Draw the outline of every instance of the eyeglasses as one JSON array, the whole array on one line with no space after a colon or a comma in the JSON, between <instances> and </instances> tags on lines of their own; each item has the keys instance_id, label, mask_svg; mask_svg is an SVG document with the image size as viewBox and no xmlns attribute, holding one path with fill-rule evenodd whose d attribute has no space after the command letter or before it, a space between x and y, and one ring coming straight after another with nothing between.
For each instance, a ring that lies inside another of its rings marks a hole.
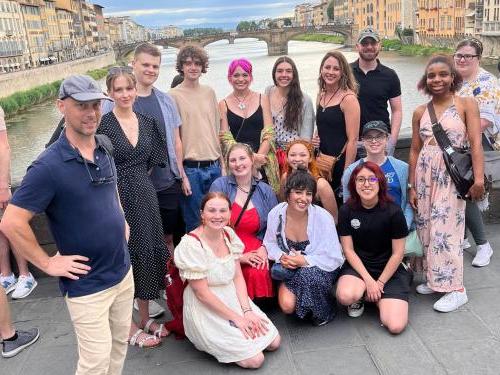
<instances>
[{"instance_id":1,"label":"eyeglasses","mask_svg":"<svg viewBox=\"0 0 500 375\"><path fill-rule=\"evenodd\" d=\"M370 185L373 185L377 183L378 182L378 178L374 176L366 177L368 178L361 176L357 176L355 180L357 184L363 185L368 181Z\"/></svg>"},{"instance_id":2,"label":"eyeglasses","mask_svg":"<svg viewBox=\"0 0 500 375\"><path fill-rule=\"evenodd\" d=\"M469 54L461 54L457 53L453 55L455 60L457 61L461 61L463 59L468 62L472 61L472 59L480 56L477 54L473 55Z\"/></svg>"},{"instance_id":3,"label":"eyeglasses","mask_svg":"<svg viewBox=\"0 0 500 375\"><path fill-rule=\"evenodd\" d=\"M375 142L379 143L385 139L386 137L386 135L382 134L375 136L364 136L362 137L363 141L370 143Z\"/></svg>"},{"instance_id":4,"label":"eyeglasses","mask_svg":"<svg viewBox=\"0 0 500 375\"><path fill-rule=\"evenodd\" d=\"M132 67L128 66L117 66L110 68L108 71L108 75L111 76L122 74L131 74L133 71Z\"/></svg>"},{"instance_id":5,"label":"eyeglasses","mask_svg":"<svg viewBox=\"0 0 500 375\"><path fill-rule=\"evenodd\" d=\"M106 155L108 162L109 167L111 171L111 175L107 177L103 177L95 178L92 174L87 161L86 158L81 155L78 149L76 149L76 150L82 158L88 174L92 185L97 186L108 184L115 182L115 174L111 158L109 154L105 149L104 152Z\"/></svg>"}]
</instances>

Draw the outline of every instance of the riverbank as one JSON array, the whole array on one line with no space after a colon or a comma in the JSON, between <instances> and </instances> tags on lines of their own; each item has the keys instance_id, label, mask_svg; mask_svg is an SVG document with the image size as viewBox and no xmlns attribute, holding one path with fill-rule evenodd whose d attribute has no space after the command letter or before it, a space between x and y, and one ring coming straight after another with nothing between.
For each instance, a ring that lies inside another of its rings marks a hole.
<instances>
[{"instance_id":1,"label":"riverbank","mask_svg":"<svg viewBox=\"0 0 500 375\"><path fill-rule=\"evenodd\" d=\"M453 53L453 49L449 48L419 45L414 44L408 45L403 44L400 40L396 39L383 39L382 42L382 49L386 51L395 51L399 53L404 56L428 56L439 53L449 54Z\"/></svg>"},{"instance_id":2,"label":"riverbank","mask_svg":"<svg viewBox=\"0 0 500 375\"><path fill-rule=\"evenodd\" d=\"M42 85L34 88L16 93L4 98L0 99L0 106L4 111L6 119L34 105L39 104L56 97L62 80L58 80L51 83ZM85 73L86 74L97 80L106 76L109 67L91 70Z\"/></svg>"},{"instance_id":3,"label":"riverbank","mask_svg":"<svg viewBox=\"0 0 500 375\"><path fill-rule=\"evenodd\" d=\"M310 41L327 43L338 44L344 44L344 37L342 36L337 35L319 34L301 34L292 38L292 40L301 41Z\"/></svg>"}]
</instances>

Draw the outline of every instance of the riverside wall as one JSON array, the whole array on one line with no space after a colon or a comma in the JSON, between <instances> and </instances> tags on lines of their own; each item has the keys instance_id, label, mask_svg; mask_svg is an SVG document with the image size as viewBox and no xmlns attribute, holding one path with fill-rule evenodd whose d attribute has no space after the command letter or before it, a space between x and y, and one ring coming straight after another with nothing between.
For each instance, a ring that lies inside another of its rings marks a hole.
<instances>
[{"instance_id":1,"label":"riverside wall","mask_svg":"<svg viewBox=\"0 0 500 375\"><path fill-rule=\"evenodd\" d=\"M43 214L39 214L34 217L31 223L31 225L35 233L38 242L49 255L54 255L57 251L53 238L50 231L46 216ZM490 193L490 210L482 214L486 223L500 223L500 190L495 190ZM394 156L399 159L407 161L408 159L411 139L407 138L398 139L398 142ZM31 266L32 273L37 277L46 275L41 272L33 266ZM15 264L12 265L15 269Z\"/></svg>"},{"instance_id":2,"label":"riverside wall","mask_svg":"<svg viewBox=\"0 0 500 375\"><path fill-rule=\"evenodd\" d=\"M114 52L107 53L82 59L74 60L66 62L15 72L0 75L0 98L6 97L20 91L24 91L39 86L63 79L72 74L82 74L92 70L115 64L116 61Z\"/></svg>"},{"instance_id":3,"label":"riverside wall","mask_svg":"<svg viewBox=\"0 0 500 375\"><path fill-rule=\"evenodd\" d=\"M456 45L464 38L463 36L447 37L418 36L418 44L429 46L442 47L448 48L455 49ZM483 58L497 59L500 55L500 37L494 36L481 35L479 38L483 44Z\"/></svg>"}]
</instances>

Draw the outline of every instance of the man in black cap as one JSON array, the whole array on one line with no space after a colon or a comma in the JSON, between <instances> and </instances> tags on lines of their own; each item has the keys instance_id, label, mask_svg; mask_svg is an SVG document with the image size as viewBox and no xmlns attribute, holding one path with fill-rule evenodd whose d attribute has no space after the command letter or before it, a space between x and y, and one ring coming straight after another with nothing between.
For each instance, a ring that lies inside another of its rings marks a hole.
<instances>
[{"instance_id":1,"label":"man in black cap","mask_svg":"<svg viewBox=\"0 0 500 375\"><path fill-rule=\"evenodd\" d=\"M79 358L76 374L120 374L124 363L131 320L134 288L127 245L128 229L118 196L116 170L107 139L94 136L101 117L101 100L107 99L96 82L88 76L75 75L63 80L56 105L65 118L66 126L59 139L46 149L28 169L21 185L14 195L4 214L0 229L21 254L47 274L60 277L60 288L65 299L77 335ZM38 244L29 223L34 214L46 212L59 253L49 257Z\"/></svg>"},{"instance_id":2,"label":"man in black cap","mask_svg":"<svg viewBox=\"0 0 500 375\"><path fill-rule=\"evenodd\" d=\"M381 49L380 38L377 32L371 28L367 28L360 32L356 46L359 56L358 60L350 64L354 75L359 85L358 99L361 107L360 130L360 137L362 134L363 126L370 121L379 120L389 125L389 131L390 135L387 148L388 153L392 155L397 141L401 125L402 117L401 87L399 78L394 70L381 64L377 57ZM391 109L391 115L389 115L388 106L388 101Z\"/></svg>"}]
</instances>

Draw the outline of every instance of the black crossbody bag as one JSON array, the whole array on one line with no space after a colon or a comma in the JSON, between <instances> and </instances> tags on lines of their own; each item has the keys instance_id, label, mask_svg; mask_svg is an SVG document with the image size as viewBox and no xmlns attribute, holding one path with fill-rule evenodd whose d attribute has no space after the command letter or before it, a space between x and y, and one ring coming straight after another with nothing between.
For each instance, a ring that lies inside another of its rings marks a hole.
<instances>
[{"instance_id":1,"label":"black crossbody bag","mask_svg":"<svg viewBox=\"0 0 500 375\"><path fill-rule=\"evenodd\" d=\"M448 172L452 181L455 185L460 199L467 200L466 196L470 188L474 183L474 177L471 152L469 148L457 148L453 147L447 135L442 126L437 120L433 104L429 101L427 107L432 124L432 129L435 139L442 151L443 158ZM485 176L485 185L488 179Z\"/></svg>"},{"instance_id":2,"label":"black crossbody bag","mask_svg":"<svg viewBox=\"0 0 500 375\"><path fill-rule=\"evenodd\" d=\"M246 200L239 215L236 220L234 226L233 224L233 229L237 229L236 228L241 220L242 217L247 208L253 194L259 182L258 180L255 184L252 184Z\"/></svg>"}]
</instances>

